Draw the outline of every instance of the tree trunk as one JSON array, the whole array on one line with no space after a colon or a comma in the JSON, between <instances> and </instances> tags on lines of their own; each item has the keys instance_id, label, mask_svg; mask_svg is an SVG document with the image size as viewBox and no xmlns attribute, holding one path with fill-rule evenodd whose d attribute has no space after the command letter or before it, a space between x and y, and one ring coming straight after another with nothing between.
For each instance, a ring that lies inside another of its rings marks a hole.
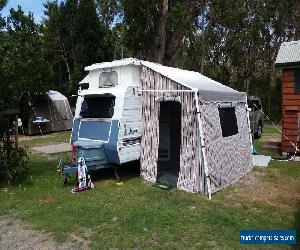
<instances>
[{"instance_id":1,"label":"tree trunk","mask_svg":"<svg viewBox=\"0 0 300 250\"><path fill-rule=\"evenodd\" d=\"M63 54L62 52L61 56L63 60L65 63L67 69L68 75L68 80L71 81L71 74L69 64L66 57L63 55Z\"/></svg>"},{"instance_id":2,"label":"tree trunk","mask_svg":"<svg viewBox=\"0 0 300 250\"><path fill-rule=\"evenodd\" d=\"M154 62L163 63L164 55L165 55L166 35L166 28L168 9L168 0L163 0L161 12L156 35L154 39L154 43L153 45L154 51L153 58Z\"/></svg>"},{"instance_id":3,"label":"tree trunk","mask_svg":"<svg viewBox=\"0 0 300 250\"><path fill-rule=\"evenodd\" d=\"M189 5L189 6L188 14L185 20L181 20L183 21L176 27L175 31L170 34L168 34L167 44L164 59L164 64L167 65L171 66L175 66L175 60L180 50L182 43L183 37L184 39L185 34L190 22L193 22L195 19L199 14L202 4L197 1L191 1Z\"/></svg>"}]
</instances>

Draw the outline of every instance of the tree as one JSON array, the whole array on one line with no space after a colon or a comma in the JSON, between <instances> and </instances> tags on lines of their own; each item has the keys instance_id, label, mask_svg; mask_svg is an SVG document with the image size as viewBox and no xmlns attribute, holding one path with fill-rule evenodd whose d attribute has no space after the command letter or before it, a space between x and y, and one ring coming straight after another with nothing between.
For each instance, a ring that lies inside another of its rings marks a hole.
<instances>
[{"instance_id":1,"label":"tree","mask_svg":"<svg viewBox=\"0 0 300 250\"><path fill-rule=\"evenodd\" d=\"M202 7L205 5L204 1L194 0L183 1L175 0L157 0L139 1L138 7L135 0L109 0L104 6L104 10L112 10L107 12L115 16L109 19L111 23L115 22L115 17L122 17L121 21L126 27L126 45L131 55L137 57L169 65L176 65L178 57L182 48L184 38L189 30L193 28L193 24L196 22ZM98 2L101 8L104 5ZM103 11L101 16L106 16Z\"/></svg>"},{"instance_id":2,"label":"tree","mask_svg":"<svg viewBox=\"0 0 300 250\"><path fill-rule=\"evenodd\" d=\"M52 73L49 69L49 66L44 56L44 50L42 44L41 36L39 26L35 24L32 14L25 15L20 6L17 10L11 9L5 27L6 29L3 33L3 41L0 46L1 46L2 60L0 64L0 70L2 73L1 89L0 94L0 99L5 107L14 107L20 104L21 101L25 102L29 100L31 96L45 92L48 88L50 83Z\"/></svg>"},{"instance_id":3,"label":"tree","mask_svg":"<svg viewBox=\"0 0 300 250\"><path fill-rule=\"evenodd\" d=\"M61 91L69 95L76 93L78 82L84 77L84 67L93 63L109 60L113 59L113 48L111 45L111 32L105 21L101 20L98 15L94 0L67 0L59 4L55 1L45 3L45 9L46 18L44 21L44 35L45 45L51 62L51 66L54 71L58 72L55 80L58 84L57 88Z\"/></svg>"},{"instance_id":4,"label":"tree","mask_svg":"<svg viewBox=\"0 0 300 250\"><path fill-rule=\"evenodd\" d=\"M10 14L5 23L0 16L1 21L0 34L0 123L0 185L19 181L28 175L28 169L26 165L28 158L27 152L24 148L15 146L12 142L9 135L8 128L13 124L9 124L10 117L5 114L7 110L18 107L22 107L25 112L28 107L31 99L34 95L41 94L47 90L49 85L48 79L52 76L44 56L39 26L35 24L31 12L26 16L19 6L16 10L11 9ZM0 0L0 12L6 3Z\"/></svg>"}]
</instances>

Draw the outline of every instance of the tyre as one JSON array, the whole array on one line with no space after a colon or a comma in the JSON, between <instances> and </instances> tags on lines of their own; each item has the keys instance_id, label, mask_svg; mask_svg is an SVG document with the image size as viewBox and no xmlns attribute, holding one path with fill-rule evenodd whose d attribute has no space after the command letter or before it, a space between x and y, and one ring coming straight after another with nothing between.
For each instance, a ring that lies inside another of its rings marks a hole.
<instances>
[{"instance_id":1,"label":"tyre","mask_svg":"<svg viewBox=\"0 0 300 250\"><path fill-rule=\"evenodd\" d=\"M262 124L260 121L257 126L256 133L255 131L254 138L256 139L260 139L262 136L263 131L262 130Z\"/></svg>"}]
</instances>

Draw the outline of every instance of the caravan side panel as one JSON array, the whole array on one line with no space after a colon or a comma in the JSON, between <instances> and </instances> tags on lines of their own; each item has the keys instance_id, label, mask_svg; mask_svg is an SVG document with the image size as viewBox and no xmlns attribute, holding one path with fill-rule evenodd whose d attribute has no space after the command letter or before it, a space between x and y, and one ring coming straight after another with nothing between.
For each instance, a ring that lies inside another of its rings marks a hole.
<instances>
[{"instance_id":1,"label":"caravan side panel","mask_svg":"<svg viewBox=\"0 0 300 250\"><path fill-rule=\"evenodd\" d=\"M119 156L121 164L127 162L139 159L140 155L141 130L141 104L139 95L136 87L132 86L133 87L128 87L125 95L124 100L123 112L122 117L120 121L119 142Z\"/></svg>"}]
</instances>

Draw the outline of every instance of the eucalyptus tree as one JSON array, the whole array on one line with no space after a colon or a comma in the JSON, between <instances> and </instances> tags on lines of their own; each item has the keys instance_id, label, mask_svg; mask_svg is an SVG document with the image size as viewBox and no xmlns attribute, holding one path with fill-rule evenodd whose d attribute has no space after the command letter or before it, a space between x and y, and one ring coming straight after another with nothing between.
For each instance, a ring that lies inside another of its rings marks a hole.
<instances>
[{"instance_id":1,"label":"eucalyptus tree","mask_svg":"<svg viewBox=\"0 0 300 250\"><path fill-rule=\"evenodd\" d=\"M93 63L113 59L113 48L111 44L111 31L106 22L102 20L97 10L97 6L93 0L67 0L60 3L56 1L48 1L45 5L46 10L45 13L46 17L43 23L43 30L45 45L53 71L57 72L55 81L61 91L68 94L72 94L76 92L78 80L79 82L84 75L84 67Z\"/></svg>"}]
</instances>

